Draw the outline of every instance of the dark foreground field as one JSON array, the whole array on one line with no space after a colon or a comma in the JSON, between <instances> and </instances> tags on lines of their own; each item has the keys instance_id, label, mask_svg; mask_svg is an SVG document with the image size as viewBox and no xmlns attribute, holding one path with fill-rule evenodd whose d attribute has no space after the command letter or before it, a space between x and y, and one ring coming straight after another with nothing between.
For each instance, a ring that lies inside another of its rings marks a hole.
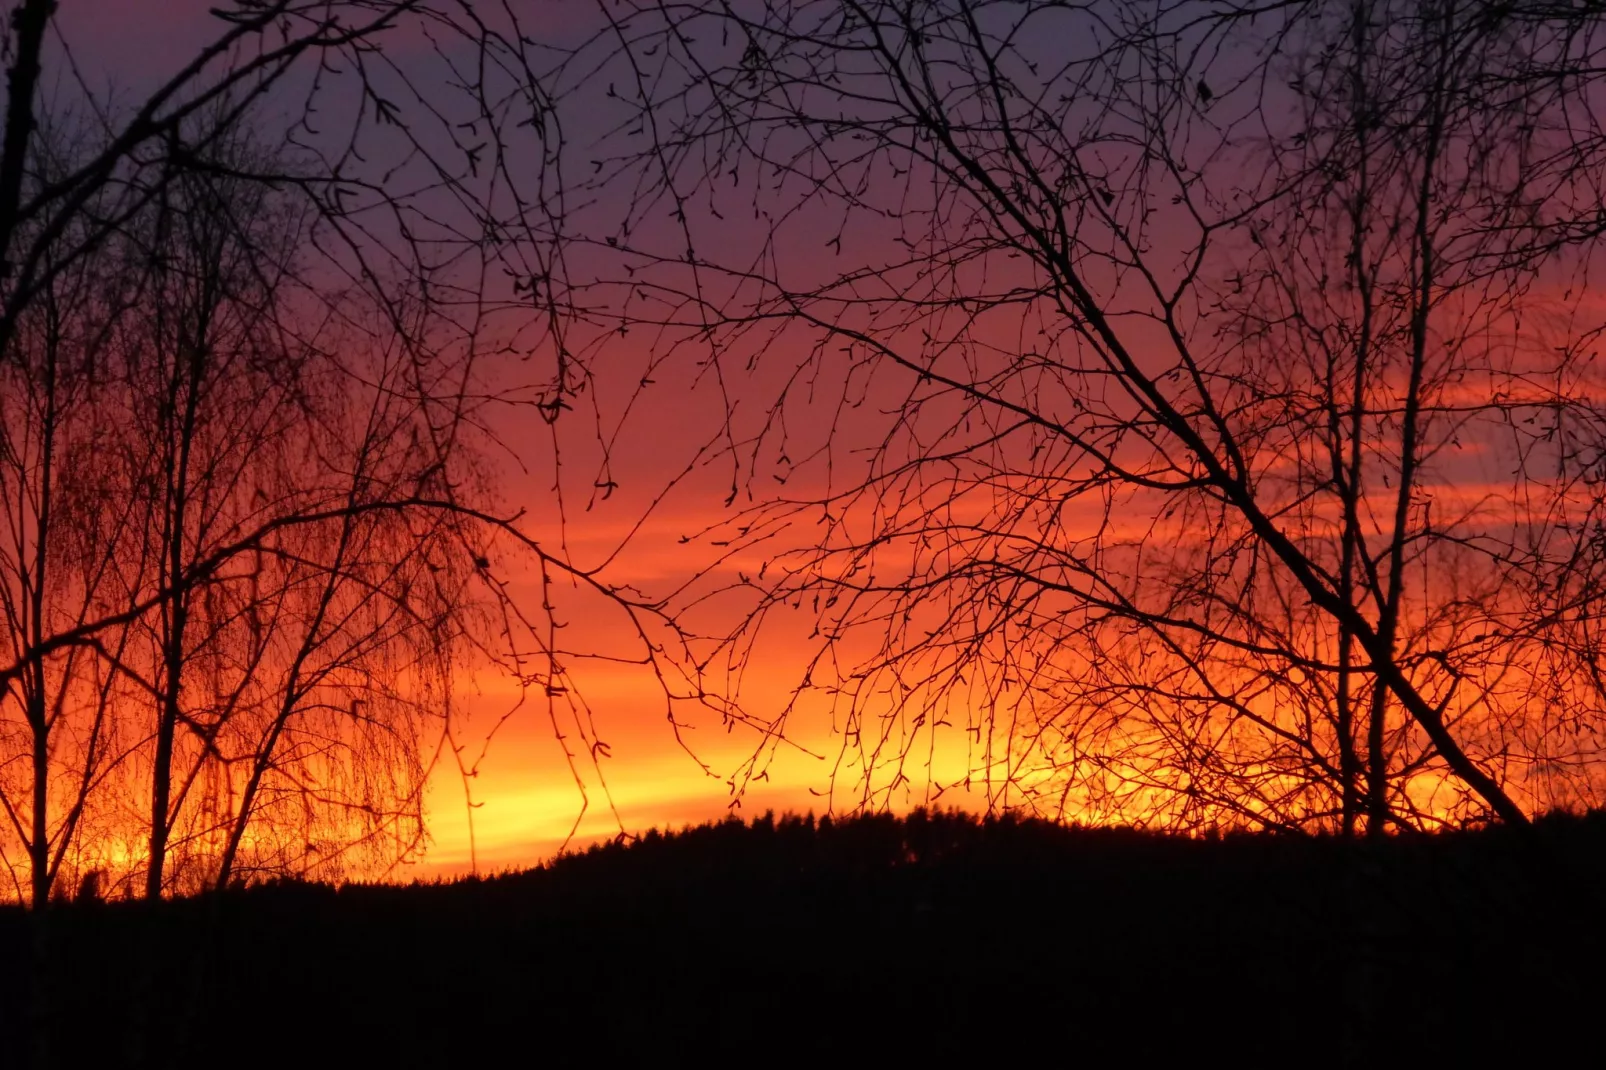
<instances>
[{"instance_id":1,"label":"dark foreground field","mask_svg":"<svg viewBox=\"0 0 1606 1070\"><path fill-rule=\"evenodd\" d=\"M50 921L49 1060L58 1066L737 1065L1130 1065L1227 1055L1237 1066L1437 1063L1597 1066L1606 1014L1602 1001L1606 816L1543 823L1538 838L1498 830L1393 840L1366 850L1328 841L1242 836L1213 842L920 814L832 823L795 819L712 826L579 855L527 874L437 886L332 888L287 883L161 906L97 904L58 909ZM0 916L5 955L1 1064L23 1065L29 1014L29 919L14 910Z\"/></svg>"}]
</instances>

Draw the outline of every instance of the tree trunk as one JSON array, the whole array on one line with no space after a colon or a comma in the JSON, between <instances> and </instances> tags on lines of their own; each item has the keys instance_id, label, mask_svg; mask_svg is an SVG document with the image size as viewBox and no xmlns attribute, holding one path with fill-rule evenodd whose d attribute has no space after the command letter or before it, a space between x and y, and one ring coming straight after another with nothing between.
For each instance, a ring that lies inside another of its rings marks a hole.
<instances>
[{"instance_id":1,"label":"tree trunk","mask_svg":"<svg viewBox=\"0 0 1606 1070\"><path fill-rule=\"evenodd\" d=\"M8 97L3 144L0 148L0 279L11 275L10 248L18 219L27 154L35 127L34 102L41 70L40 59L44 34L56 7L55 0L26 0L11 13L15 32L16 59L7 74ZM8 341L0 338L0 348Z\"/></svg>"}]
</instances>

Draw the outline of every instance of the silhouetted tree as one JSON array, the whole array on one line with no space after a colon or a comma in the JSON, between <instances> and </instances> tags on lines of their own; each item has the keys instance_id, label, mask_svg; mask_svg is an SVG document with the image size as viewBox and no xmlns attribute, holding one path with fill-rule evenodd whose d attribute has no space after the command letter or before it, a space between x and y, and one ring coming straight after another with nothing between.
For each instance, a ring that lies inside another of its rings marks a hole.
<instances>
[{"instance_id":1,"label":"silhouetted tree","mask_svg":"<svg viewBox=\"0 0 1606 1070\"><path fill-rule=\"evenodd\" d=\"M81 263L53 273L53 283L17 322L14 347L1 367L0 484L4 489L6 522L3 561L6 655L13 668L6 678L4 732L6 763L0 789L7 820L6 859L17 897L45 902L85 820L94 821L89 789L114 771L127 744L110 712L121 691L117 669L127 642L116 630L102 640L50 650L49 641L59 630L80 627L105 603L116 601L118 539L102 540L100 534L125 530L135 522L136 508L110 446L108 430L96 417L106 390L95 369L107 361L112 325L133 299L135 289L109 261ZM59 157L41 154L41 170L48 176L62 165Z\"/></svg>"},{"instance_id":2,"label":"silhouetted tree","mask_svg":"<svg viewBox=\"0 0 1606 1070\"><path fill-rule=\"evenodd\" d=\"M307 295L297 265L305 210L224 173L222 166L181 177L155 212L146 257L151 265L144 317L130 326L124 366L136 451L146 458L146 547L130 547L123 557L153 561L149 583L171 594L143 625L155 700L150 765L147 895L161 895L169 846L181 846L196 872L188 883L227 883L250 833L252 872L309 872L389 833L403 858L421 842L423 757L429 727L449 715L447 667L477 609L471 557L484 554L472 524L428 501L449 502L457 486L467 507L474 473L467 442L443 450L420 400L438 396L413 376L433 326L423 308L414 327L414 360L401 359L409 340L373 330L302 330L292 326L312 300L333 308L330 294ZM265 521L280 528L220 569L194 580L199 564ZM449 360L437 359L432 373L449 374Z\"/></svg>"},{"instance_id":3,"label":"silhouetted tree","mask_svg":"<svg viewBox=\"0 0 1606 1070\"><path fill-rule=\"evenodd\" d=\"M575 769L600 754L575 692L550 590L566 584L634 621L644 663L673 668L673 634L658 605L549 547L563 517L528 526L502 508L483 460L496 407L516 403L551 424L587 384L586 368L567 343L562 188L552 163L563 135L530 63L541 47L507 6L398 0L242 0L213 9L214 40L153 86L114 103L85 81L54 28L56 5L25 0L12 10L0 191L0 323L5 651L0 663L0 851L21 897L43 906L60 877L101 869L109 887L157 895L273 873L324 873L395 863L423 843L422 782L442 754L472 770L453 734L452 672L468 660L500 667L582 725ZM513 553L534 562L545 592L533 605L513 601L500 566Z\"/></svg>"},{"instance_id":4,"label":"silhouetted tree","mask_svg":"<svg viewBox=\"0 0 1606 1070\"><path fill-rule=\"evenodd\" d=\"M1595 660L1602 423L1592 346L1600 325L1585 286L1601 227L1596 181L1603 145L1587 102L1599 90L1601 11L1567 6L1346 1L1267 5L770 0L736 5L629 0L602 8L608 25L557 66L558 91L618 117L590 152L600 204L621 184L633 193L604 238L620 266L608 309L622 331L645 325L713 370L733 403L725 429L732 492L753 502L718 538L744 566L729 586L752 600L745 623L713 647L739 670L782 609L820 616L802 688L829 696L862 803L881 804L916 776L984 788L990 806L1202 829L1222 823L1351 831L1494 817L1520 825L1534 809L1598 802L1602 729ZM943 748L958 747L960 772L942 772ZM788 731L790 707L774 717L770 741Z\"/></svg>"}]
</instances>

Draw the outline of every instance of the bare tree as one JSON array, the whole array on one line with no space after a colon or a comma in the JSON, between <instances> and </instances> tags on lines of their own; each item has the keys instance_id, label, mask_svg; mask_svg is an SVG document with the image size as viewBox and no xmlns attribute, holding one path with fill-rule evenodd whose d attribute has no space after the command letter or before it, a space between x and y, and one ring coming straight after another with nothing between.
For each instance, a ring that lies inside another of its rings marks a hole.
<instances>
[{"instance_id":1,"label":"bare tree","mask_svg":"<svg viewBox=\"0 0 1606 1070\"><path fill-rule=\"evenodd\" d=\"M567 341L562 189L550 164L563 135L530 62L538 47L508 7L413 0L243 0L214 10L215 39L155 87L113 103L86 84L48 4L19 3L10 24L10 78L0 182L0 371L4 372L7 653L0 666L7 866L22 893L41 906L64 871L104 870L116 887L157 895L273 872L333 874L410 858L424 841L422 783L442 754L473 771L454 736L451 677L467 658L504 667L557 711L573 694L570 656L548 597L533 607L514 603L499 563L515 553L535 562L544 580L610 604L637 625L640 664L666 663L662 607L544 543L563 521L528 526L499 502L482 458L496 443L488 421L501 405L522 405L551 425L589 381ZM589 736L575 768L602 754Z\"/></svg>"},{"instance_id":2,"label":"bare tree","mask_svg":"<svg viewBox=\"0 0 1606 1070\"><path fill-rule=\"evenodd\" d=\"M59 630L80 627L108 604L118 604L120 535L137 522L137 505L123 492L125 472L118 464L113 429L102 422L106 389L100 370L108 363L116 321L134 301L137 285L108 259L53 273L53 283L18 321L18 346L4 368L4 438L0 453L0 482L5 488L6 541L3 555L6 644L17 668L4 695L7 762L0 794L7 820L7 863L21 897L44 903L86 820L96 822L91 792L117 769L130 744L111 715L113 704L126 695L127 678L116 670L126 652L126 637L116 630L91 643L46 652L47 640ZM57 155L40 154L44 174L59 173L75 146L67 143ZM52 789L60 789L60 806L53 806ZM10 847L20 847L23 859L12 858Z\"/></svg>"},{"instance_id":3,"label":"bare tree","mask_svg":"<svg viewBox=\"0 0 1606 1070\"><path fill-rule=\"evenodd\" d=\"M598 297L623 329L647 325L715 370L733 402L725 429L733 492L754 502L718 540L764 568L712 573L752 599L744 624L714 646L739 668L781 609L804 606L822 616L802 687L830 695L860 802L877 806L912 782L984 786L989 805L1188 828L1227 824L1353 831L1527 815L1598 799L1602 726L1591 664L1601 399L1589 353L1599 326L1583 296L1598 233L1596 86L1600 13L1535 5L1312 3L1261 6L817 1L741 5L632 3L605 6L606 27L559 63L553 82L580 100L604 83L616 123L590 150L600 199L620 183L635 191L605 241L620 252L618 283ZM955 740L964 760L956 778L938 758ZM724 220L738 212L753 220L750 241ZM775 711L770 740L787 732L791 708Z\"/></svg>"},{"instance_id":4,"label":"bare tree","mask_svg":"<svg viewBox=\"0 0 1606 1070\"><path fill-rule=\"evenodd\" d=\"M144 256L151 265L143 316L131 324L122 359L136 450L147 459L132 493L146 499L148 545L130 548L124 556L154 562L147 583L170 594L140 626L153 687L146 894L161 895L170 847L183 847L195 885L228 881L249 831L257 870L304 871L370 841L380 829L340 830L361 815L396 832L403 858L420 843L424 724L446 719L451 701L430 679L450 657L476 603L470 591L472 532L435 509L414 520L407 510L425 494L476 504L466 492L474 462L456 422L469 413L430 416L424 407L440 396L419 370L450 379L453 359L421 352L432 330L427 308L407 333L293 328L305 307L336 308L331 294L307 294L297 262L305 211L227 173L244 150L219 140L220 164L181 177L158 204ZM197 565L266 521L290 525L197 583ZM275 834L269 796L293 795L303 814L288 837Z\"/></svg>"}]
</instances>

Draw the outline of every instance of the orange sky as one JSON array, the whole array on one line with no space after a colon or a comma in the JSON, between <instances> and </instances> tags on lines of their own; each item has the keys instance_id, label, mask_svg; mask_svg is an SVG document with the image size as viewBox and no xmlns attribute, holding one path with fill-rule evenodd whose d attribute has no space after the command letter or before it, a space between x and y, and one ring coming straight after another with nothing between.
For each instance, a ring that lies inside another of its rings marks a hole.
<instances>
[{"instance_id":1,"label":"orange sky","mask_svg":"<svg viewBox=\"0 0 1606 1070\"><path fill-rule=\"evenodd\" d=\"M466 780L450 757L443 758L431 783L432 845L427 860L405 872L425 876L468 872L476 858L481 872L526 865L554 853L567 840L578 846L626 832L717 819L732 811L730 777L762 741L756 731L739 725L728 732L715 712L679 703L684 748L666 720L664 690L646 668L582 663L572 674L609 754L593 765L581 754L577 766L583 789L566 764L543 696L531 694L520 707L517 684L493 667L462 681L457 698L468 717L459 741L466 765L478 761L476 774ZM791 723L790 736L803 747L783 746L768 767L769 779L746 787L738 813L749 816L768 809L825 812L830 805L831 769L840 742L829 731L828 714L816 696ZM718 496L703 488L681 495L680 507L648 524L611 576L653 591L669 587L709 551L682 550L678 537L726 515ZM788 635L775 628L742 682L743 706L760 717L772 717L785 705L802 674L803 633ZM572 645L603 653L631 653L637 644L622 613L594 598L558 612L570 620ZM627 486L612 504L570 522L569 547L581 563L609 553L636 504ZM540 511L551 497L532 477L507 488L509 504ZM661 450L674 448L673 436L647 431ZM945 779L961 776L961 765L949 761L941 771ZM636 487L654 488L650 474L642 474ZM470 843L470 795L473 802L473 850ZM951 793L943 802L961 804L960 793ZM566 709L556 713L568 733ZM909 803L921 802L910 785Z\"/></svg>"},{"instance_id":2,"label":"orange sky","mask_svg":"<svg viewBox=\"0 0 1606 1070\"><path fill-rule=\"evenodd\" d=\"M574 667L573 674L608 756L593 763L567 720L552 724L544 696L527 696L522 706L512 680L492 667L464 666L455 698L464 717L455 739L471 777L447 754L437 765L429 795L433 844L425 860L402 871L404 877L492 871L534 863L563 845L723 816L732 803L728 778L762 741L751 729L725 730L715 712L681 709L689 755L667 724L664 694L649 672L639 668L592 663ZM551 440L531 409L507 409L494 429L507 451L496 459L500 497L509 511L525 511L524 528L549 545L560 536L581 568L609 559L649 503L719 427L719 396L670 380L670 371L622 425L608 474L620 487L610 500L585 508L600 461L592 415L583 404L560 428L567 523L556 523ZM218 25L206 15L209 0L68 0L60 22L83 68L108 71L109 86L135 86L180 64ZM697 470L633 537L606 576L656 594L666 590L713 559L707 545L683 545L682 538L730 515L722 500L731 479L727 464ZM780 751L766 780L748 788L741 811L826 809L837 747L823 698L815 697L788 730L798 747ZM743 683L743 699L755 716L772 717L786 704L801 674L806 645L773 628ZM622 614L598 600L575 597L557 608L570 625L568 642L602 653L634 654L634 639ZM596 350L598 402L604 431L611 434L646 358L634 338ZM503 563L516 593L534 590L515 553ZM961 774L963 753L940 757L937 778L951 780ZM535 20L584 5L535 0ZM580 753L576 776L565 763L559 730ZM1468 502L1482 493L1470 479L1458 489ZM920 803L925 785L914 782L904 801ZM795 253L803 270L824 248ZM749 432L765 413L742 412ZM846 244L876 240L856 230ZM964 795L947 795L944 802L964 803ZM723 233L740 243L735 226Z\"/></svg>"},{"instance_id":3,"label":"orange sky","mask_svg":"<svg viewBox=\"0 0 1606 1070\"><path fill-rule=\"evenodd\" d=\"M467 716L458 740L466 762L485 752L476 775L466 781L449 755L441 757L428 797L433 844L425 861L400 872L401 877L462 873L472 868L467 790L473 795L474 851L481 871L531 864L556 851L571 835L577 844L645 828L718 818L728 812L732 797L725 779L750 753L758 738L750 732L726 733L711 713L685 733L711 774L678 744L664 719L663 694L649 674L628 668L593 666L576 671L610 756L595 766L581 762L582 789L568 770L545 709L533 699L503 723L497 724L517 701L516 685L496 669L462 673L456 701ZM62 5L57 24L93 90L128 98L184 63L220 29L207 0L72 0ZM589 514L583 510L596 432L578 412L566 440L566 459L572 459L571 521L565 532L570 548L583 563L607 554L636 520L643 503L662 486L664 471L681 467L696 451L696 435L683 395L658 396L621 442L616 476L624 486L617 497ZM689 566L686 554L675 554L679 535L714 520L721 496L713 491L723 474L671 502L672 509L639 534L614 579L638 581L650 591ZM553 501L546 432L532 411L512 412L499 431L512 455L500 458L503 504L530 512L531 529L550 539ZM742 813L771 809L824 810L827 800L809 792L828 788L828 762L792 751L773 767L770 781L748 792ZM600 648L630 642L623 619L593 605L576 611L597 616L584 624ZM748 678L753 702L783 703L792 678L779 665L765 678ZM551 32L553 13L583 6L539 0L527 16ZM821 747L829 746L822 726L813 735ZM613 393L608 404L622 404L622 395Z\"/></svg>"}]
</instances>

